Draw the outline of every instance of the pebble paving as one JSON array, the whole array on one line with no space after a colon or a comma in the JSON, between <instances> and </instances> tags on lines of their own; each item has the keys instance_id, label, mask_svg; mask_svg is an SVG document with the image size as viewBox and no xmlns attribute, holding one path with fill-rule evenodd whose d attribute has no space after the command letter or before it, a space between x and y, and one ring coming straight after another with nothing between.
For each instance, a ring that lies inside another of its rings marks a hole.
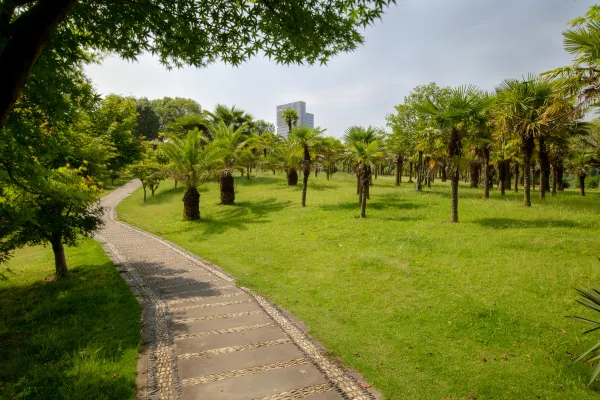
<instances>
[{"instance_id":1,"label":"pebble paving","mask_svg":"<svg viewBox=\"0 0 600 400\"><path fill-rule=\"evenodd\" d=\"M375 398L342 368L328 360L312 339L267 300L245 288L236 286L234 279L213 265L163 239L118 221L115 210L116 205L140 186L140 181L134 180L102 198L101 202L105 209L103 230L96 236L121 272L124 279L141 299L146 311L149 336L149 348L147 386L143 397L152 400L188 399L269 400L297 399L318 400L351 399L364 400Z\"/></svg>"}]
</instances>

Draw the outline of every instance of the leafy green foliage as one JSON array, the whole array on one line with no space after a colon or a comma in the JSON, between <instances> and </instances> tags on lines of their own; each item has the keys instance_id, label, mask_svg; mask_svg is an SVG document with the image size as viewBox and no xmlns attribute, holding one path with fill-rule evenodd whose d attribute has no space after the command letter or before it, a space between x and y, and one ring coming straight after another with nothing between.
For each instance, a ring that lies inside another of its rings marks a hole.
<instances>
[{"instance_id":1,"label":"leafy green foliage","mask_svg":"<svg viewBox=\"0 0 600 400\"><path fill-rule=\"evenodd\" d=\"M160 127L160 118L152 106L152 103L146 98L135 99L137 115L137 123L133 130L134 136L141 137L148 141L153 140L158 138Z\"/></svg>"}]
</instances>

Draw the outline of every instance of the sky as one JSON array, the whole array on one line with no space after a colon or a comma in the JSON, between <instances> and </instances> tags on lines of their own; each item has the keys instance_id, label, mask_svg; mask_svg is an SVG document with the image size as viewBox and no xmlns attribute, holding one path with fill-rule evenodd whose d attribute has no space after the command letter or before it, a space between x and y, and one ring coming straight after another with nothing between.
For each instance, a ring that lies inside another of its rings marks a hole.
<instances>
[{"instance_id":1,"label":"sky","mask_svg":"<svg viewBox=\"0 0 600 400\"><path fill-rule=\"evenodd\" d=\"M239 67L216 63L206 68L185 68L168 71L149 55L141 55L136 63L109 56L101 64L86 66L86 72L102 95L114 93L128 96L158 98L166 96L193 98L205 109L213 109L216 104L236 105L256 117L276 124L276 105L305 100L308 112L315 114L315 125L327 129L326 135L340 137L346 128L353 125L385 127L385 118L415 86L434 81L441 86L475 84L491 92L504 78L516 78L570 64L573 58L564 51L561 32L567 28L567 21L584 14L595 1L591 0L398 0L396 5L388 9L382 19L364 31L365 43L354 52L336 56L325 66L281 66L262 58L256 58Z\"/></svg>"}]
</instances>

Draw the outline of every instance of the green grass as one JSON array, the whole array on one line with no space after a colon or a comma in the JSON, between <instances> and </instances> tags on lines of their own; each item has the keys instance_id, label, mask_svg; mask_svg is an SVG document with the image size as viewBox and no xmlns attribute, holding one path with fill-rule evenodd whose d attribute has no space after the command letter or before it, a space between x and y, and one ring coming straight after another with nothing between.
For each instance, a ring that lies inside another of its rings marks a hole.
<instances>
[{"instance_id":1,"label":"green grass","mask_svg":"<svg viewBox=\"0 0 600 400\"><path fill-rule=\"evenodd\" d=\"M597 399L600 385L586 386L591 369L584 365L573 365L570 359L598 341L600 334L583 336L586 325L563 317L572 314L587 315L583 307L577 305L573 288L600 282L600 195L596 191L581 199L575 191L567 191L540 203L535 194L532 209L521 208L522 192L501 198L495 189L488 201L481 200L481 190L460 187L459 224L450 224L449 184L440 182L418 194L409 183L395 188L391 177L380 177L373 186L365 220L360 220L353 176L340 172L327 182L324 175L310 178L306 208L300 207L301 188L287 188L281 175L265 174L251 182L236 177L237 206L218 206L219 192L216 183L201 187L201 222L182 222L182 191L173 194L172 183L164 184L145 206L139 190L117 208L121 219L166 238L223 267L238 278L238 283L256 290L305 321L312 334L347 365L359 371L389 399Z\"/></svg>"},{"instance_id":2,"label":"green grass","mask_svg":"<svg viewBox=\"0 0 600 400\"><path fill-rule=\"evenodd\" d=\"M0 399L132 399L135 394L136 362L140 337L139 332L140 307L135 298L97 242L87 238L78 248L67 248L67 261L72 273L66 280L53 280L54 268L52 250L41 246L24 248L18 251L8 264L0 267Z\"/></svg>"}]
</instances>

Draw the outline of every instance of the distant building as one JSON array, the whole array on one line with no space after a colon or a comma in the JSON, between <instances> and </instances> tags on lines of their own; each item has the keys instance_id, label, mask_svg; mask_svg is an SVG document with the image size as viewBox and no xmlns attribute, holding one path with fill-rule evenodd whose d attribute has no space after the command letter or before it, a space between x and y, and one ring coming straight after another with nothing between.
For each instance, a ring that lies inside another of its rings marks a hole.
<instances>
[{"instance_id":1,"label":"distant building","mask_svg":"<svg viewBox=\"0 0 600 400\"><path fill-rule=\"evenodd\" d=\"M303 101L296 101L296 102L280 105L276 107L276 112L277 134L286 137L288 136L289 131L288 127L285 123L281 118L282 112L287 109L291 109L295 110L299 117L296 126L306 126L310 128L314 128L314 114L306 113L306 103Z\"/></svg>"}]
</instances>

